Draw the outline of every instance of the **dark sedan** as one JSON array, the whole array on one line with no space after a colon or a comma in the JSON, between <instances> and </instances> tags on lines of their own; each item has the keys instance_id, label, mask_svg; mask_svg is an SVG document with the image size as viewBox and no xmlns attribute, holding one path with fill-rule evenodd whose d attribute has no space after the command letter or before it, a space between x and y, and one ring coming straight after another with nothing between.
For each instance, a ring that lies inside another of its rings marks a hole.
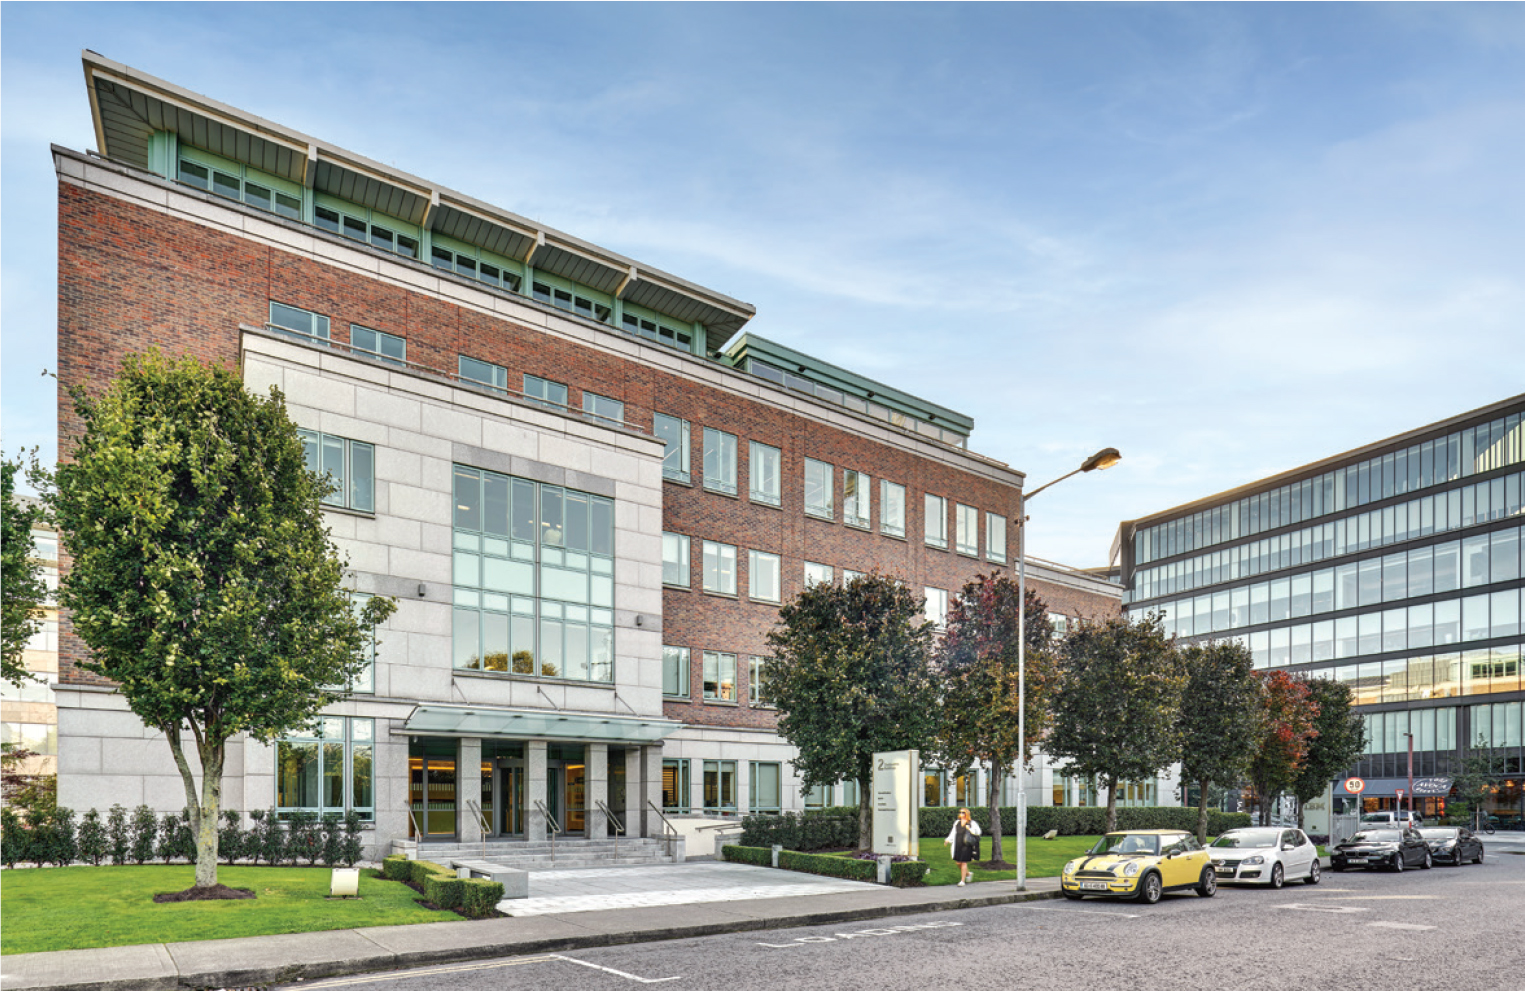
<instances>
[{"instance_id":1,"label":"dark sedan","mask_svg":"<svg viewBox=\"0 0 1525 991\"><path fill-rule=\"evenodd\" d=\"M1433 862L1430 848L1417 830L1394 828L1363 828L1347 839L1330 850L1331 870L1342 871L1349 868L1390 868L1398 872L1412 866L1429 869Z\"/></svg>"},{"instance_id":2,"label":"dark sedan","mask_svg":"<svg viewBox=\"0 0 1525 991\"><path fill-rule=\"evenodd\" d=\"M1482 863L1484 856L1483 844L1470 830L1460 827L1425 827L1418 831L1427 844L1434 861L1459 866L1464 863Z\"/></svg>"}]
</instances>

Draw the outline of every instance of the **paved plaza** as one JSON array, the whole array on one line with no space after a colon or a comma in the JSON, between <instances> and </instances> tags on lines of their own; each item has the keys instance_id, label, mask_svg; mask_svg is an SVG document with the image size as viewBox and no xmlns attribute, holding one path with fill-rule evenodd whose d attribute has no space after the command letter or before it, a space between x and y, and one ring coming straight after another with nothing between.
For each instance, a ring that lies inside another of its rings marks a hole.
<instances>
[{"instance_id":1,"label":"paved plaza","mask_svg":"<svg viewBox=\"0 0 1525 991\"><path fill-rule=\"evenodd\" d=\"M515 917L669 905L679 905L834 894L873 889L874 884L726 862L694 861L681 864L537 871L529 874L529 898L507 899L498 904L501 911Z\"/></svg>"}]
</instances>

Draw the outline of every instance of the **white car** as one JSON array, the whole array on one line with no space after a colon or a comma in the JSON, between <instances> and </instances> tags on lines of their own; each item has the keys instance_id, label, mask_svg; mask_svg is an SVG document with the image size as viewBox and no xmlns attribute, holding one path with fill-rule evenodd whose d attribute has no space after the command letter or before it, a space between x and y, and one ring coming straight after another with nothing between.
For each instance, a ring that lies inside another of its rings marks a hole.
<instances>
[{"instance_id":1,"label":"white car","mask_svg":"<svg viewBox=\"0 0 1525 991\"><path fill-rule=\"evenodd\" d=\"M1316 845L1298 828L1243 828L1226 831L1209 845L1209 851L1218 882L1265 884L1272 888L1281 888L1286 882L1300 879L1309 885L1318 884L1321 878L1321 867Z\"/></svg>"}]
</instances>

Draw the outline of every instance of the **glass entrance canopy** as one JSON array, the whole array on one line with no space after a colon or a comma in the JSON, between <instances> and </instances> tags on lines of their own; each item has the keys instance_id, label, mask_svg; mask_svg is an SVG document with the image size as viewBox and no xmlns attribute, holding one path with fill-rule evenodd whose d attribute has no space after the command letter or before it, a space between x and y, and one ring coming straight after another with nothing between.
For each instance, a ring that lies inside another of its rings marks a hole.
<instances>
[{"instance_id":1,"label":"glass entrance canopy","mask_svg":"<svg viewBox=\"0 0 1525 991\"><path fill-rule=\"evenodd\" d=\"M419 705L410 715L400 731L409 735L482 737L493 738L573 740L633 744L654 744L676 731L682 724L669 720L580 714L546 710L519 710L429 705Z\"/></svg>"}]
</instances>

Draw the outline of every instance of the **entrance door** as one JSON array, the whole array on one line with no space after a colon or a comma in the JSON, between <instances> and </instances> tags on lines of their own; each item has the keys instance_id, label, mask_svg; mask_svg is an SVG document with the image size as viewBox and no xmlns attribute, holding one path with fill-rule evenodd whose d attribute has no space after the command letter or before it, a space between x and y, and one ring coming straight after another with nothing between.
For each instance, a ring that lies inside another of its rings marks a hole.
<instances>
[{"instance_id":1,"label":"entrance door","mask_svg":"<svg viewBox=\"0 0 1525 991\"><path fill-rule=\"evenodd\" d=\"M547 806L565 834L584 834L586 829L585 794L585 765L580 763L556 762L547 765Z\"/></svg>"},{"instance_id":2,"label":"entrance door","mask_svg":"<svg viewBox=\"0 0 1525 991\"><path fill-rule=\"evenodd\" d=\"M454 837L456 833L456 764L454 759L430 756L410 756L410 806L412 817L409 826L409 837L416 837L415 827L423 833L422 839L440 839Z\"/></svg>"},{"instance_id":3,"label":"entrance door","mask_svg":"<svg viewBox=\"0 0 1525 991\"><path fill-rule=\"evenodd\" d=\"M496 827L499 833L505 835L523 835L525 831L524 816L524 793L525 771L521 761L499 761L499 807L501 811Z\"/></svg>"}]
</instances>

